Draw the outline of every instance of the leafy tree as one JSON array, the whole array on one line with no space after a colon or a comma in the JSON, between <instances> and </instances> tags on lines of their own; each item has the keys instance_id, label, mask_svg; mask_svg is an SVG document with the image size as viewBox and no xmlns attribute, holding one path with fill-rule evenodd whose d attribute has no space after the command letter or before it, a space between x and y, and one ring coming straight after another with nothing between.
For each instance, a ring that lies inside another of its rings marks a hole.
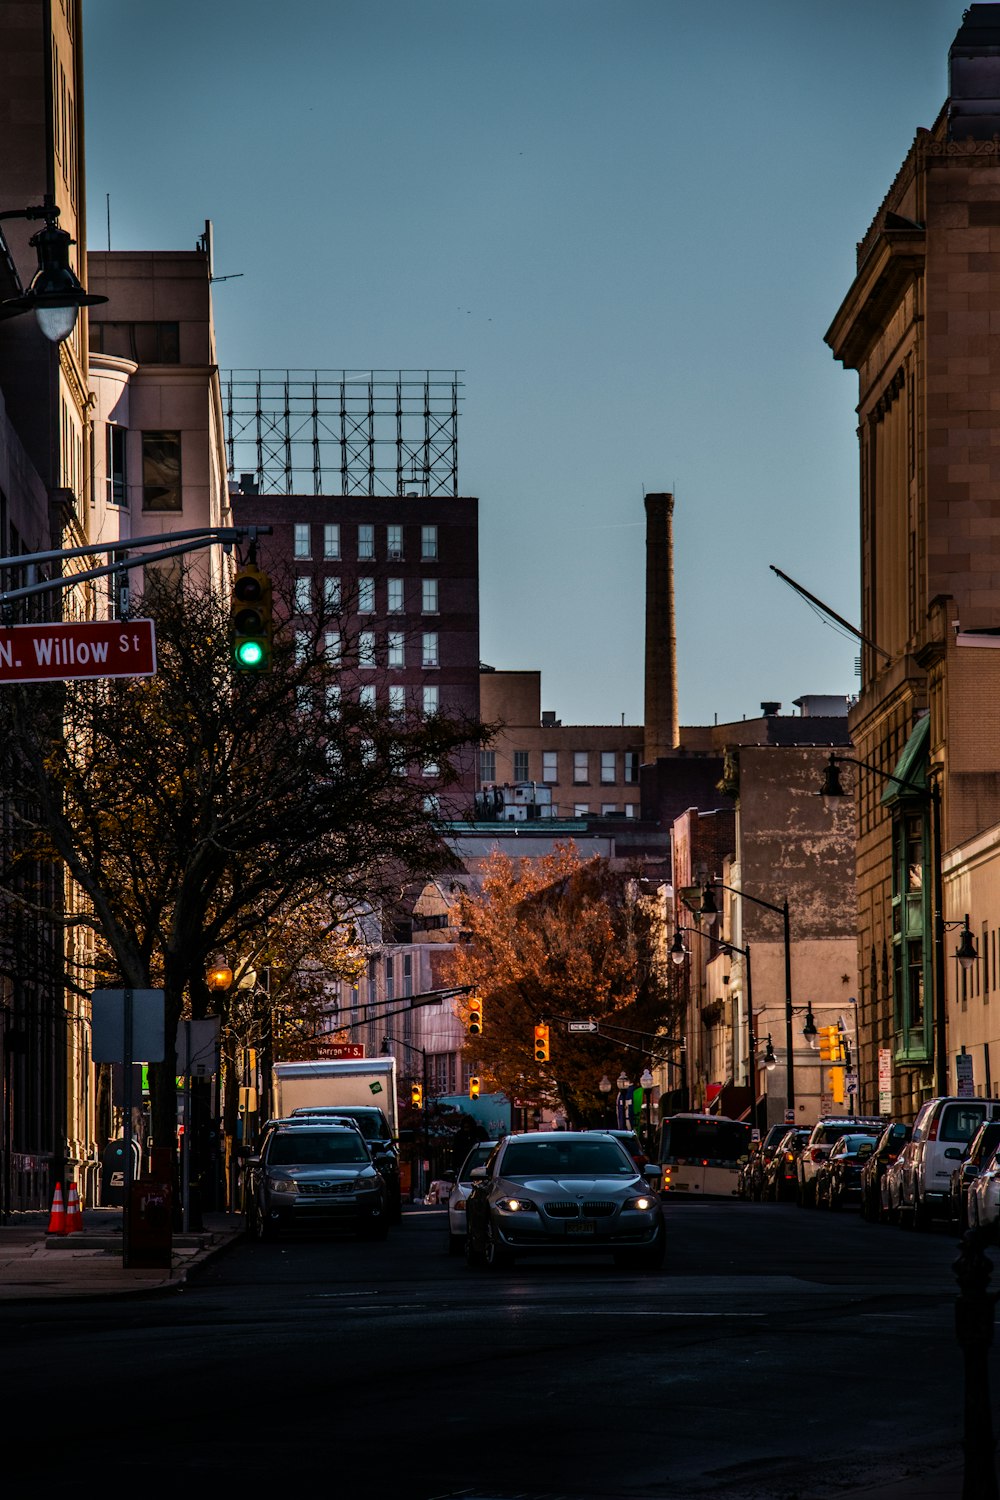
<instances>
[{"instance_id":1,"label":"leafy tree","mask_svg":"<svg viewBox=\"0 0 1000 1500\"><path fill-rule=\"evenodd\" d=\"M488 860L480 892L461 899L460 921L467 939L453 951L449 971L452 982L474 985L484 1003L483 1035L469 1040L466 1051L472 1065L490 1084L511 1097L563 1108L571 1124L600 1123L605 1106L597 1086L603 1073L614 1079L622 1069L636 1079L646 1059L657 1054L656 1036L676 1030L680 1014L669 964L662 961L654 904L642 897L638 878L601 858L582 859L571 842L540 859L513 861L499 852ZM534 1057L534 1026L547 1019L550 1026L550 1061L537 1064ZM565 1022L593 1018L600 1026L597 1034L569 1033Z\"/></svg>"},{"instance_id":2,"label":"leafy tree","mask_svg":"<svg viewBox=\"0 0 1000 1500\"><path fill-rule=\"evenodd\" d=\"M26 913L39 910L83 935L68 945L78 958L70 979L83 993L96 985L164 988L166 1001L167 1060L153 1071L153 1135L163 1145L175 1140L173 1036L187 995L194 1017L217 1009L203 976L216 954L249 955L265 949L269 931L302 920L333 895L340 919L395 899L413 872L432 874L452 864L427 795L424 767L436 766L435 791L455 786L481 735L478 724L443 717L401 720L363 702L350 690L351 647L337 619L317 610L305 630L278 629L272 671L254 677L230 669L227 607L211 593L180 582L148 590L143 612L156 621L157 676L147 679L8 686L0 697L0 766L8 827L0 883L0 966L16 948L10 936ZM45 891L30 886L31 871L61 860L77 894L67 910L53 912ZM320 924L314 949L327 943Z\"/></svg>"}]
</instances>

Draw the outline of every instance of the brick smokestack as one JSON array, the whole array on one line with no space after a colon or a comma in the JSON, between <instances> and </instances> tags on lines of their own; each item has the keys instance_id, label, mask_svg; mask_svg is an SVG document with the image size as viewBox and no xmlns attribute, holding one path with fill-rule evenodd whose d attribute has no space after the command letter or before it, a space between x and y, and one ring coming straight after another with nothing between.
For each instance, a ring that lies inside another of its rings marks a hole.
<instances>
[{"instance_id":1,"label":"brick smokestack","mask_svg":"<svg viewBox=\"0 0 1000 1500\"><path fill-rule=\"evenodd\" d=\"M679 741L678 725L672 522L674 498L669 492L645 495L646 525L646 591L644 761L651 762L675 749Z\"/></svg>"}]
</instances>

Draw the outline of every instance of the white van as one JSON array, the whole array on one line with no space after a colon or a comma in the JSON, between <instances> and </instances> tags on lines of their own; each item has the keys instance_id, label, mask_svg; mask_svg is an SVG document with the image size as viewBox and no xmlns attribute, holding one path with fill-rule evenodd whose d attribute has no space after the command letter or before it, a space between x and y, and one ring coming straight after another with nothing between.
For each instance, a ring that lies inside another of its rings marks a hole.
<instances>
[{"instance_id":1,"label":"white van","mask_svg":"<svg viewBox=\"0 0 1000 1500\"><path fill-rule=\"evenodd\" d=\"M934 1217L950 1217L950 1175L962 1157L966 1147L984 1121L1000 1119L1000 1100L953 1096L932 1099L923 1104L915 1117L911 1139L903 1151L900 1178L900 1214L904 1222L911 1221L914 1228L926 1228Z\"/></svg>"}]
</instances>

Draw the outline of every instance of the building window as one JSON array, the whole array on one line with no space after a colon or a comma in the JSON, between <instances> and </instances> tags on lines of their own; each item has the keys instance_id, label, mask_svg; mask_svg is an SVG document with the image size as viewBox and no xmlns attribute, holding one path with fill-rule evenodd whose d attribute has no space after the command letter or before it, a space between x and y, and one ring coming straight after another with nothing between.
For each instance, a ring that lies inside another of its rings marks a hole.
<instances>
[{"instance_id":1,"label":"building window","mask_svg":"<svg viewBox=\"0 0 1000 1500\"><path fill-rule=\"evenodd\" d=\"M298 575L295 580L295 591L294 602L296 612L302 614L310 613L312 609L312 575Z\"/></svg>"},{"instance_id":2,"label":"building window","mask_svg":"<svg viewBox=\"0 0 1000 1500\"><path fill-rule=\"evenodd\" d=\"M424 668L435 668L439 666L438 647L438 632L423 633L422 642L422 664Z\"/></svg>"},{"instance_id":3,"label":"building window","mask_svg":"<svg viewBox=\"0 0 1000 1500\"><path fill-rule=\"evenodd\" d=\"M637 784L639 780L639 770L640 756L638 751L625 751L624 756L624 779L627 784Z\"/></svg>"},{"instance_id":4,"label":"building window","mask_svg":"<svg viewBox=\"0 0 1000 1500\"><path fill-rule=\"evenodd\" d=\"M422 771L423 777L430 778L438 776L439 772L439 765L435 762L431 761L424 764Z\"/></svg>"},{"instance_id":5,"label":"building window","mask_svg":"<svg viewBox=\"0 0 1000 1500\"><path fill-rule=\"evenodd\" d=\"M390 713L396 717L402 717L405 712L405 688L400 685L391 685L388 690L388 701Z\"/></svg>"},{"instance_id":6,"label":"building window","mask_svg":"<svg viewBox=\"0 0 1000 1500\"><path fill-rule=\"evenodd\" d=\"M182 507L181 478L181 434L177 431L144 431L142 436L143 508L148 511L180 511Z\"/></svg>"},{"instance_id":7,"label":"building window","mask_svg":"<svg viewBox=\"0 0 1000 1500\"><path fill-rule=\"evenodd\" d=\"M106 424L106 499L108 504L123 505L127 504L126 472L126 441L127 429L113 424Z\"/></svg>"},{"instance_id":8,"label":"building window","mask_svg":"<svg viewBox=\"0 0 1000 1500\"><path fill-rule=\"evenodd\" d=\"M325 523L324 528L324 557L328 560L339 560L341 556L341 550L340 527L339 523Z\"/></svg>"},{"instance_id":9,"label":"building window","mask_svg":"<svg viewBox=\"0 0 1000 1500\"><path fill-rule=\"evenodd\" d=\"M331 612L340 612L342 595L340 577L328 575L324 579L324 607Z\"/></svg>"},{"instance_id":10,"label":"building window","mask_svg":"<svg viewBox=\"0 0 1000 1500\"><path fill-rule=\"evenodd\" d=\"M423 695L423 713L424 717L430 717L437 714L439 710L439 690L437 686L425 686L422 691Z\"/></svg>"},{"instance_id":11,"label":"building window","mask_svg":"<svg viewBox=\"0 0 1000 1500\"><path fill-rule=\"evenodd\" d=\"M358 687L358 701L360 706L365 709L373 711L376 707L376 688L374 684L365 684Z\"/></svg>"},{"instance_id":12,"label":"building window","mask_svg":"<svg viewBox=\"0 0 1000 1500\"><path fill-rule=\"evenodd\" d=\"M627 818L635 818L637 815L637 808L635 803L627 803L624 808L624 816Z\"/></svg>"},{"instance_id":13,"label":"building window","mask_svg":"<svg viewBox=\"0 0 1000 1500\"><path fill-rule=\"evenodd\" d=\"M601 816L617 816L619 811L616 804L602 803L601 806Z\"/></svg>"},{"instance_id":14,"label":"building window","mask_svg":"<svg viewBox=\"0 0 1000 1500\"><path fill-rule=\"evenodd\" d=\"M373 613L375 609L375 582L373 577L359 577L358 582L358 613Z\"/></svg>"},{"instance_id":15,"label":"building window","mask_svg":"<svg viewBox=\"0 0 1000 1500\"><path fill-rule=\"evenodd\" d=\"M558 782L558 753L554 751L543 751L542 756L543 767L542 772L543 783L553 784Z\"/></svg>"},{"instance_id":16,"label":"building window","mask_svg":"<svg viewBox=\"0 0 1000 1500\"><path fill-rule=\"evenodd\" d=\"M375 635L374 631L361 631L358 637L358 666L362 669L373 669L376 665L376 656Z\"/></svg>"},{"instance_id":17,"label":"building window","mask_svg":"<svg viewBox=\"0 0 1000 1500\"><path fill-rule=\"evenodd\" d=\"M392 668L405 668L405 638L403 632L388 632L388 666Z\"/></svg>"},{"instance_id":18,"label":"building window","mask_svg":"<svg viewBox=\"0 0 1000 1500\"><path fill-rule=\"evenodd\" d=\"M304 630L297 630L295 634L295 659L297 664L302 665L309 660L311 649L311 636L309 632Z\"/></svg>"},{"instance_id":19,"label":"building window","mask_svg":"<svg viewBox=\"0 0 1000 1500\"><path fill-rule=\"evenodd\" d=\"M339 716L342 699L342 690L339 683L329 683L325 689L325 696L327 713L330 718L335 718Z\"/></svg>"},{"instance_id":20,"label":"building window","mask_svg":"<svg viewBox=\"0 0 1000 1500\"><path fill-rule=\"evenodd\" d=\"M339 666L341 661L341 632L335 628L325 631L325 653L328 664L332 666Z\"/></svg>"},{"instance_id":21,"label":"building window","mask_svg":"<svg viewBox=\"0 0 1000 1500\"><path fill-rule=\"evenodd\" d=\"M479 755L480 769L480 781L484 784L491 784L496 782L496 752L492 750L481 750Z\"/></svg>"},{"instance_id":22,"label":"building window","mask_svg":"<svg viewBox=\"0 0 1000 1500\"><path fill-rule=\"evenodd\" d=\"M387 555L390 560L400 560L404 558L403 535L403 527L399 525L387 525Z\"/></svg>"},{"instance_id":23,"label":"building window","mask_svg":"<svg viewBox=\"0 0 1000 1500\"><path fill-rule=\"evenodd\" d=\"M616 755L615 751L601 751L601 784L615 784L617 776Z\"/></svg>"},{"instance_id":24,"label":"building window","mask_svg":"<svg viewBox=\"0 0 1000 1500\"><path fill-rule=\"evenodd\" d=\"M373 559L375 555L374 524L359 524L358 529L358 560Z\"/></svg>"},{"instance_id":25,"label":"building window","mask_svg":"<svg viewBox=\"0 0 1000 1500\"><path fill-rule=\"evenodd\" d=\"M424 796L422 805L424 812L434 815L438 813L440 809L440 800L438 796L433 794L429 794Z\"/></svg>"},{"instance_id":26,"label":"building window","mask_svg":"<svg viewBox=\"0 0 1000 1500\"><path fill-rule=\"evenodd\" d=\"M389 613L401 613L404 608L404 581L400 578L389 578L387 586L387 607Z\"/></svg>"},{"instance_id":27,"label":"building window","mask_svg":"<svg viewBox=\"0 0 1000 1500\"><path fill-rule=\"evenodd\" d=\"M310 526L306 523L295 523L293 529L293 555L297 558L311 558L310 534Z\"/></svg>"},{"instance_id":28,"label":"building window","mask_svg":"<svg viewBox=\"0 0 1000 1500\"><path fill-rule=\"evenodd\" d=\"M513 777L515 782L529 781L529 752L524 750L514 750L513 755Z\"/></svg>"},{"instance_id":29,"label":"building window","mask_svg":"<svg viewBox=\"0 0 1000 1500\"><path fill-rule=\"evenodd\" d=\"M421 527L421 558L425 561L438 559L438 527L434 525L426 525Z\"/></svg>"},{"instance_id":30,"label":"building window","mask_svg":"<svg viewBox=\"0 0 1000 1500\"><path fill-rule=\"evenodd\" d=\"M422 613L438 613L439 608L438 599L438 578L424 578L422 582Z\"/></svg>"},{"instance_id":31,"label":"building window","mask_svg":"<svg viewBox=\"0 0 1000 1500\"><path fill-rule=\"evenodd\" d=\"M589 780L589 753L585 751L575 751L573 757L573 780L575 784L586 784Z\"/></svg>"},{"instance_id":32,"label":"building window","mask_svg":"<svg viewBox=\"0 0 1000 1500\"><path fill-rule=\"evenodd\" d=\"M574 803L573 817L580 818L589 816L589 804L585 803Z\"/></svg>"}]
</instances>

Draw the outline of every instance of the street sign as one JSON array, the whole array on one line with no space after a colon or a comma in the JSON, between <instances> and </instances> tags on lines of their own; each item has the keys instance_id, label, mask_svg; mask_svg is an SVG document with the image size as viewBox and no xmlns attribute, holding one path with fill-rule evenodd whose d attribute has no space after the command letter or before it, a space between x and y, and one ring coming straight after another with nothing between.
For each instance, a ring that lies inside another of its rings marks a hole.
<instances>
[{"instance_id":1,"label":"street sign","mask_svg":"<svg viewBox=\"0 0 1000 1500\"><path fill-rule=\"evenodd\" d=\"M0 628L0 683L151 676L156 672L154 622L148 618L125 621L89 621L62 623L53 622Z\"/></svg>"},{"instance_id":2,"label":"street sign","mask_svg":"<svg viewBox=\"0 0 1000 1500\"><path fill-rule=\"evenodd\" d=\"M956 1056L956 1096L961 1097L974 1097L973 1055L964 1050Z\"/></svg>"},{"instance_id":3,"label":"street sign","mask_svg":"<svg viewBox=\"0 0 1000 1500\"><path fill-rule=\"evenodd\" d=\"M164 993L162 989L134 989L129 991L131 1015L129 1019L131 1034L130 1061L162 1061L164 1057ZM103 989L92 992L92 1032L91 1057L94 1062L123 1062L126 1033L126 990Z\"/></svg>"},{"instance_id":4,"label":"street sign","mask_svg":"<svg viewBox=\"0 0 1000 1500\"><path fill-rule=\"evenodd\" d=\"M567 1024L567 1030L571 1033L592 1033L597 1032L598 1028L597 1023L591 1020L584 1021L569 1021Z\"/></svg>"},{"instance_id":5,"label":"street sign","mask_svg":"<svg viewBox=\"0 0 1000 1500\"><path fill-rule=\"evenodd\" d=\"M365 1045L361 1043L335 1042L325 1043L317 1047L317 1057L329 1059L341 1058L358 1059L365 1059Z\"/></svg>"},{"instance_id":6,"label":"street sign","mask_svg":"<svg viewBox=\"0 0 1000 1500\"><path fill-rule=\"evenodd\" d=\"M844 1081L845 1091L849 1094L857 1094L859 1086L859 1079L858 1074L851 1072L846 1072Z\"/></svg>"}]
</instances>

